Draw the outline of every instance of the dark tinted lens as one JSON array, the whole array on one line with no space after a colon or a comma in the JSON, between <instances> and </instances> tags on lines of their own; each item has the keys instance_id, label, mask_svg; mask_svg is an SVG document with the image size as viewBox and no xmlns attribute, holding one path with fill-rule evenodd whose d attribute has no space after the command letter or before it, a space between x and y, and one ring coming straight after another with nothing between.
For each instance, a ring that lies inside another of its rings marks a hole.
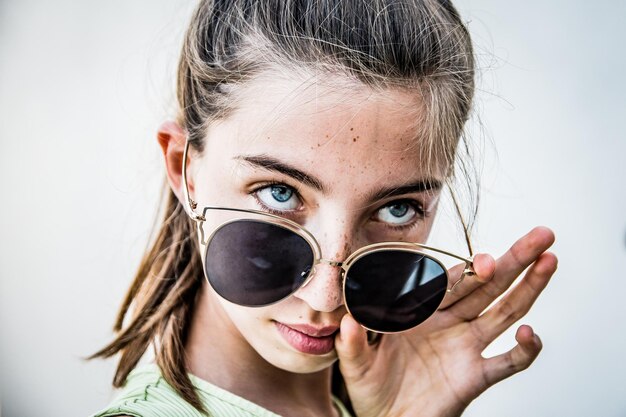
<instances>
[{"instance_id":1,"label":"dark tinted lens","mask_svg":"<svg viewBox=\"0 0 626 417\"><path fill-rule=\"evenodd\" d=\"M447 286L447 275L443 266L435 260L418 253L396 250L385 250L371 253L357 260L348 270L346 279L345 290L346 304L355 319L369 329L386 332L403 331L418 325L435 312L444 297Z\"/></svg>"},{"instance_id":2,"label":"dark tinted lens","mask_svg":"<svg viewBox=\"0 0 626 417\"><path fill-rule=\"evenodd\" d=\"M292 231L277 225L255 220L239 220L225 225L217 230L208 245L205 264L205 270L209 282L218 294L233 303L249 306L259 306L274 303L289 295L301 286L312 267L314 255L306 240Z\"/></svg>"}]
</instances>

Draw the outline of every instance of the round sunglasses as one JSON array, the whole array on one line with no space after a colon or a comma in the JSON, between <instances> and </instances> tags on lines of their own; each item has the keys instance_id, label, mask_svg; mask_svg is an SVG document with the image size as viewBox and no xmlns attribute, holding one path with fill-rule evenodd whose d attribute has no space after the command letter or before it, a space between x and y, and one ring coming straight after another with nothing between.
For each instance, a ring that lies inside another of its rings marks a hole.
<instances>
[{"instance_id":1,"label":"round sunglasses","mask_svg":"<svg viewBox=\"0 0 626 417\"><path fill-rule=\"evenodd\" d=\"M201 214L194 212L198 204L189 197L186 177L187 141L183 158L183 189L187 212L196 223L199 232L205 276L215 292L228 301L242 306L259 307L274 304L292 295L314 278L316 265L324 263L341 269L343 297L346 308L356 321L369 330L380 333L392 333L408 330L422 323L440 307L446 293L452 291L466 276L474 274L471 257L464 257L418 243L406 242L383 242L367 245L350 254L344 262L322 258L320 245L310 232L294 221L265 211L219 207L203 207ZM438 259L425 252L433 252L450 256L465 262L464 272L449 289L447 269ZM204 229L207 223L211 223L211 233L207 234Z\"/></svg>"}]
</instances>

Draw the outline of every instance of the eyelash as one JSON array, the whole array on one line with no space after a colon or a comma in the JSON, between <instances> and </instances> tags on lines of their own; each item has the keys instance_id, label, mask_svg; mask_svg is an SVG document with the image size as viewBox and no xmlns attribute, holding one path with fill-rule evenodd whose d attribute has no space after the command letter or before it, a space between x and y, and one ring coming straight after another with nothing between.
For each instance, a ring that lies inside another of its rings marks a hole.
<instances>
[{"instance_id":1,"label":"eyelash","mask_svg":"<svg viewBox=\"0 0 626 417\"><path fill-rule=\"evenodd\" d=\"M302 201L301 193L297 187L291 186L279 181L269 181L258 186L252 190L248 192L256 201L262 209L272 214L283 216L287 214L293 214L298 211L298 209L292 210L279 210L271 208L266 205L258 198L257 193L261 190L268 187L275 186L279 186L286 187L293 191L294 195L301 201Z\"/></svg>"},{"instance_id":2,"label":"eyelash","mask_svg":"<svg viewBox=\"0 0 626 417\"><path fill-rule=\"evenodd\" d=\"M372 217L380 210L393 204L408 203L415 212L415 218L408 223L396 225L382 221L376 220L377 222L381 223L390 230L400 232L405 232L415 227L421 222L432 215L430 211L424 209L424 205L419 201L410 199L392 200L391 201L377 208ZM302 203L303 199L298 188L284 183L280 181L268 181L257 186L248 193L254 198L261 209L269 213L284 217L291 216L298 214L299 209L287 210L279 210L267 206L258 196L259 191L265 188L275 185L288 188L293 191L296 198Z\"/></svg>"},{"instance_id":3,"label":"eyelash","mask_svg":"<svg viewBox=\"0 0 626 417\"><path fill-rule=\"evenodd\" d=\"M392 204L396 204L405 203L409 204L415 211L416 215L414 220L409 223L404 224L400 225L396 225L385 223L388 228L395 231L407 231L415 227L422 221L429 217L431 215L430 211L424 209L422 204L416 200L406 199L401 200L396 200L392 201L381 207L377 209L377 211Z\"/></svg>"}]
</instances>

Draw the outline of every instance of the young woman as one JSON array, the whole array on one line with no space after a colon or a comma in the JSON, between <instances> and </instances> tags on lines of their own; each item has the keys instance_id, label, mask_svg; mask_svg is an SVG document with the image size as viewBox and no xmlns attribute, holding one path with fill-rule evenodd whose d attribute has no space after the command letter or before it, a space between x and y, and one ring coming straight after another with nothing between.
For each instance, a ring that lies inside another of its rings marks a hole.
<instances>
[{"instance_id":1,"label":"young woman","mask_svg":"<svg viewBox=\"0 0 626 417\"><path fill-rule=\"evenodd\" d=\"M532 364L542 345L530 326L520 326L516 334L517 345L510 351L487 360L480 355L486 346L528 311L556 269L556 256L546 251L555 239L551 231L541 227L530 231L497 260L486 254L467 256L425 246L442 192L448 188L454 197L453 179L468 179L462 131L470 109L474 87L474 63L470 36L450 2L441 0L221 1L200 1L187 32L179 66L177 120L162 124L157 136L164 155L168 184L164 221L124 300L115 325L117 338L93 357L121 356L113 384L124 389L99 416L348 416L459 416L470 402L490 386ZM490 308L486 308L530 265L521 282ZM150 345L154 346L156 365L137 365ZM439 260L449 255L461 262L447 272ZM131 305L134 313L124 322Z\"/></svg>"}]
</instances>

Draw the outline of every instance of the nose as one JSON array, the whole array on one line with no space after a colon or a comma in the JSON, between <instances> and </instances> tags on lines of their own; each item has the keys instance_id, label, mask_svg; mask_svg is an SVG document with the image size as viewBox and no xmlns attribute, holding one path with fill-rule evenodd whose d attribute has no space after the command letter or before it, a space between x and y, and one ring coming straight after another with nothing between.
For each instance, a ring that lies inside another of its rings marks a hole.
<instances>
[{"instance_id":1,"label":"nose","mask_svg":"<svg viewBox=\"0 0 626 417\"><path fill-rule=\"evenodd\" d=\"M343 289L342 287L343 271L340 266L335 266L325 262L320 262L315 265L311 276L306 284L295 292L294 296L304 301L314 310L322 312L333 312L343 304Z\"/></svg>"},{"instance_id":2,"label":"nose","mask_svg":"<svg viewBox=\"0 0 626 417\"><path fill-rule=\"evenodd\" d=\"M333 234L324 234L324 239L329 243L322 248L322 259L315 265L307 283L295 292L294 296L304 301L314 310L322 312L331 312L344 305L343 294L343 272L341 264L346 258L350 252L351 242L351 234L345 233L338 234L337 232L343 229L336 224L330 229L335 231Z\"/></svg>"}]
</instances>

